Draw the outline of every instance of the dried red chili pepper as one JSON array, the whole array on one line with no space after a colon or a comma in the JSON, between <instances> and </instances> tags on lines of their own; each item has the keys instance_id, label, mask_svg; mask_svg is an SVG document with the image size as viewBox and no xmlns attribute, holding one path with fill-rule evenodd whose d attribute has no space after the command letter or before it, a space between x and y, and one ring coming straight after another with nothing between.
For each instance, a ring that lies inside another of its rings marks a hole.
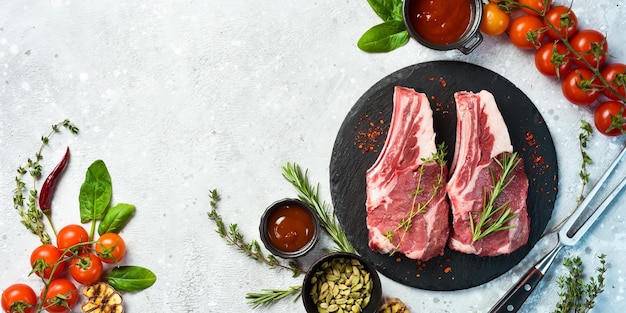
<instances>
[{"instance_id":1,"label":"dried red chili pepper","mask_svg":"<svg viewBox=\"0 0 626 313\"><path fill-rule=\"evenodd\" d=\"M61 173L63 172L69 160L70 151L68 146L65 153L62 159L53 170L47 177L42 186L39 198L39 205L44 214L48 214L51 209L51 204L56 184L57 183Z\"/></svg>"}]
</instances>

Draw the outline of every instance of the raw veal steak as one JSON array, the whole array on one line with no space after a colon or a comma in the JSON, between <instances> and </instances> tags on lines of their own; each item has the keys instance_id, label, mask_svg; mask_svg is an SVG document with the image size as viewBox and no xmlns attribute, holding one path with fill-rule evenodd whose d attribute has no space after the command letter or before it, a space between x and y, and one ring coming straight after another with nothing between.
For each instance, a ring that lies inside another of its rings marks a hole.
<instances>
[{"instance_id":1,"label":"raw veal steak","mask_svg":"<svg viewBox=\"0 0 626 313\"><path fill-rule=\"evenodd\" d=\"M369 233L369 246L375 252L386 253L400 252L413 259L427 260L443 252L449 233L449 207L445 193L445 181L448 173L444 161L439 164L431 160L437 152L433 127L432 111L426 95L404 87L396 87L394 91L393 113L387 138L379 157L366 174L366 193L367 225Z\"/></svg>"},{"instance_id":2,"label":"raw veal steak","mask_svg":"<svg viewBox=\"0 0 626 313\"><path fill-rule=\"evenodd\" d=\"M526 208L526 201L528 189L528 180L524 170L523 159L516 157L519 161L508 177L511 181L497 198L493 208L503 205L510 208L512 213L518 215L503 225L513 228L492 233L481 239L474 240L471 227L470 214L477 229L480 214L485 206L485 199L494 191L494 181L498 181L502 175L502 168L493 158L502 161L504 157L510 157L513 150L506 125L498 109L493 95L485 90L476 94L469 92L457 92L455 96L457 111L457 124L455 153L451 167L452 174L446 186L452 209L453 227L449 242L449 248L462 252L482 256L492 256L511 253L527 243L530 223ZM493 217L498 218L504 210L500 210ZM492 179L492 173L496 179Z\"/></svg>"}]
</instances>

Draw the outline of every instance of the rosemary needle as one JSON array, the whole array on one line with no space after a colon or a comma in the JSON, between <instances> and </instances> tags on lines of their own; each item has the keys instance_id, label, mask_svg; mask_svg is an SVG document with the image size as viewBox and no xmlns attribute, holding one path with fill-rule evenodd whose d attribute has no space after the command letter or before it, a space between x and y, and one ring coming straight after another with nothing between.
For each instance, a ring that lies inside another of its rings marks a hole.
<instances>
[{"instance_id":1,"label":"rosemary needle","mask_svg":"<svg viewBox=\"0 0 626 313\"><path fill-rule=\"evenodd\" d=\"M319 185L313 186L308 179L308 169L303 173L299 165L288 163L282 168L283 172L283 177L289 181L297 190L299 199L311 206L317 214L320 220L321 225L331 237L337 245L334 251L339 251L352 253L356 253L354 248L347 238L336 218L334 211L327 203L320 200L319 193Z\"/></svg>"},{"instance_id":2,"label":"rosemary needle","mask_svg":"<svg viewBox=\"0 0 626 313\"><path fill-rule=\"evenodd\" d=\"M249 299L248 303L255 309L260 306L264 306L266 307L288 296L293 295L293 299L294 303L300 296L302 291L302 286L291 286L290 288L285 290L271 289L264 289L259 293L250 293L246 294L246 299Z\"/></svg>"},{"instance_id":3,"label":"rosemary needle","mask_svg":"<svg viewBox=\"0 0 626 313\"><path fill-rule=\"evenodd\" d=\"M519 214L512 213L508 202L496 207L496 201L504 190L514 178L513 172L520 161L516 153L510 155L502 154L502 162L496 158L494 160L502 170L501 177L497 179L493 171L490 168L492 180L494 186L491 192L484 191L484 207L482 212L469 212L469 220L474 242L479 240L493 233L514 228L515 226L505 225ZM474 216L479 217L475 223Z\"/></svg>"}]
</instances>

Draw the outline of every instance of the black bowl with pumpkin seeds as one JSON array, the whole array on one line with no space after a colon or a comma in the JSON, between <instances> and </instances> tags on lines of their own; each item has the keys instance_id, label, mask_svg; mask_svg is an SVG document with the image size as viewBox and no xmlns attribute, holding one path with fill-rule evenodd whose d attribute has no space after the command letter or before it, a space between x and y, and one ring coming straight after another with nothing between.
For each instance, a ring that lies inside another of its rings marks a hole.
<instances>
[{"instance_id":1,"label":"black bowl with pumpkin seeds","mask_svg":"<svg viewBox=\"0 0 626 313\"><path fill-rule=\"evenodd\" d=\"M341 312L350 313L355 312L373 313L377 311L382 301L382 290L380 278L373 264L358 255L344 252L336 252L324 256L315 262L304 277L302 289L302 297L306 311L311 313L316 312Z\"/></svg>"}]
</instances>

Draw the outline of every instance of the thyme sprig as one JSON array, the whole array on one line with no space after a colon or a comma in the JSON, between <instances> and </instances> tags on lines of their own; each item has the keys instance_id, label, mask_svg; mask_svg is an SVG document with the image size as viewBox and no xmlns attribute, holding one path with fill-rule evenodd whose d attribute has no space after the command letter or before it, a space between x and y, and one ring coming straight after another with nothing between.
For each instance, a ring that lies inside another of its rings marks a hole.
<instances>
[{"instance_id":1,"label":"thyme sprig","mask_svg":"<svg viewBox=\"0 0 626 313\"><path fill-rule=\"evenodd\" d=\"M503 153L501 162L498 158L494 158L495 163L503 170L501 176L497 178L492 168L490 168L491 177L493 185L493 190L488 191L486 187L483 194L484 200L484 204L482 212L469 212L469 219L473 237L473 242L477 241L493 233L514 228L514 225L505 225L519 214L512 213L508 201L498 206L495 204L501 194L515 177L513 173L521 159L517 157L517 153L513 153L509 156L507 153ZM474 221L475 218L479 218L477 222Z\"/></svg>"},{"instance_id":2,"label":"thyme sprig","mask_svg":"<svg viewBox=\"0 0 626 313\"><path fill-rule=\"evenodd\" d=\"M589 155L586 150L588 142L593 132L593 129L589 122L581 120L580 132L578 137L579 141L579 149L581 156L581 169L579 173L579 176L581 179L582 184L579 196L577 200L577 204L580 204L584 199L585 187L589 182L590 174L587 169L587 165L592 164L592 159ZM559 230L563 224L567 222L572 215L573 215L577 208L574 208L569 214L558 223L554 226L544 233L544 236L555 232Z\"/></svg>"},{"instance_id":3,"label":"thyme sprig","mask_svg":"<svg viewBox=\"0 0 626 313\"><path fill-rule=\"evenodd\" d=\"M260 305L266 307L278 301L291 295L293 295L293 299L294 303L300 296L302 292L302 286L292 286L288 289L283 290L275 289L263 289L262 292L256 293L249 293L246 295L246 299L249 299L248 303L251 304L254 309L258 308Z\"/></svg>"},{"instance_id":4,"label":"thyme sprig","mask_svg":"<svg viewBox=\"0 0 626 313\"><path fill-rule=\"evenodd\" d=\"M317 186L310 184L308 177L308 169L303 173L299 165L288 163L282 167L283 173L283 177L289 181L297 190L299 199L306 203L315 211L319 218L320 224L331 237L336 244L335 251L341 251L345 252L356 253L354 248L347 238L336 218L334 211L328 203L320 200L319 193L319 182Z\"/></svg>"},{"instance_id":5,"label":"thyme sprig","mask_svg":"<svg viewBox=\"0 0 626 313\"><path fill-rule=\"evenodd\" d=\"M606 262L606 255L602 254L598 257L600 261L600 267L596 268L596 276L591 276L587 283L584 279L583 263L579 256L572 258L568 257L564 258L563 265L567 268L569 272L567 276L560 276L557 281L560 290L559 294L559 300L553 313L580 313L587 312L595 306L595 300L599 294L603 292L605 287L604 280L607 269Z\"/></svg>"},{"instance_id":6,"label":"thyme sprig","mask_svg":"<svg viewBox=\"0 0 626 313\"><path fill-rule=\"evenodd\" d=\"M581 131L579 134L579 147L582 159L581 164L581 169L579 173L582 183L580 194L578 200L579 205L584 198L585 187L589 182L590 174L587 170L587 165L591 163L592 159L589 155L586 150L589 139L593 133L593 129L589 122L581 119L581 125L580 127Z\"/></svg>"},{"instance_id":7,"label":"thyme sprig","mask_svg":"<svg viewBox=\"0 0 626 313\"><path fill-rule=\"evenodd\" d=\"M217 227L216 231L221 238L225 239L228 244L234 246L243 253L255 260L266 264L271 268L276 268L287 269L293 272L293 277L296 277L302 274L298 264L292 261L286 265L280 262L274 255L270 254L265 255L258 242L254 240L247 242L243 235L239 230L237 224L226 225L217 210L218 204L221 198L217 190L213 189L209 194L211 210L208 214L209 219L215 222Z\"/></svg>"},{"instance_id":8,"label":"thyme sprig","mask_svg":"<svg viewBox=\"0 0 626 313\"><path fill-rule=\"evenodd\" d=\"M41 177L43 167L40 162L43 158L42 152L44 148L48 143L53 134L59 132L62 128L66 128L71 134L78 135L79 129L67 119L51 126L51 130L48 134L41 137L41 144L33 158L28 158L26 164L22 165L17 168L17 175L15 178L16 187L13 196L13 201L14 207L21 216L21 222L29 231L38 236L41 242L45 244L52 243L46 228L43 218L46 215L39 209L37 200L38 196L37 184ZM25 179L28 174L32 179L32 187L28 188Z\"/></svg>"},{"instance_id":9,"label":"thyme sprig","mask_svg":"<svg viewBox=\"0 0 626 313\"><path fill-rule=\"evenodd\" d=\"M422 163L418 169L418 180L416 188L409 193L413 196L410 209L405 216L393 230L385 231L384 234L391 243L393 239L398 231L402 230L402 235L398 242L390 253L391 256L398 250L406 235L409 231L411 229L414 217L418 215L426 212L429 205L443 187L445 159L447 153L445 143L442 143L437 146L437 150L428 158L421 158ZM440 167L440 171L437 175L430 194L430 198L423 202L417 202L417 197L425 192L425 190L422 185L422 180L426 166L431 164L436 164Z\"/></svg>"}]
</instances>

